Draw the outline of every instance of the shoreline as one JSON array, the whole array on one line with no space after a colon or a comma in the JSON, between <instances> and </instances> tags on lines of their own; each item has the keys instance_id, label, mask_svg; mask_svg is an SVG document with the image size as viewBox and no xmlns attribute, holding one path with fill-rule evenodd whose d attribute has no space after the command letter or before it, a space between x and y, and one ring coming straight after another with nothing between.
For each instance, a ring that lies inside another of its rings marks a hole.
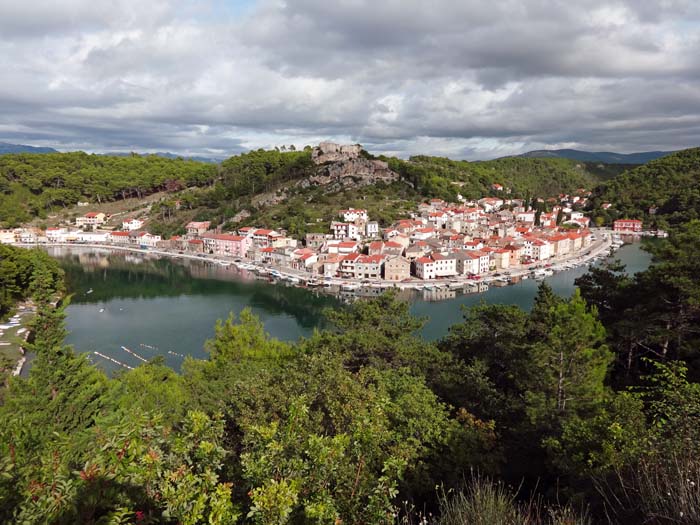
<instances>
[{"instance_id":1,"label":"shoreline","mask_svg":"<svg viewBox=\"0 0 700 525\"><path fill-rule=\"evenodd\" d=\"M621 246L613 241L613 237L618 234L610 230L599 230L595 232L603 238L594 242L583 252L579 251L567 257L546 259L529 265L503 269L482 275L475 279L463 275L427 280L415 278L398 282L379 279L374 280L332 277L310 274L304 271L262 264L239 258L202 254L176 253L164 250L105 244L79 243L17 243L16 246L27 248L38 247L52 247L85 248L115 252L126 252L162 256L174 259L185 259L201 261L253 272L258 275L280 280L297 287L313 289L333 295L363 290L376 293L391 289L420 291L437 288L459 288L476 287L479 292L483 286L496 282L503 286L529 278L542 278L580 266L588 264L592 261L606 256Z\"/></svg>"}]
</instances>

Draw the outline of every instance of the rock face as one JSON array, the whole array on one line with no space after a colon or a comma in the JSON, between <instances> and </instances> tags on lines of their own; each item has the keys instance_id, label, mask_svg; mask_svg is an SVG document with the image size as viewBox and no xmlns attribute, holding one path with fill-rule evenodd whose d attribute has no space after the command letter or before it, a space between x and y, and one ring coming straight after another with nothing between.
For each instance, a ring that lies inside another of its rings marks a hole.
<instances>
[{"instance_id":1,"label":"rock face","mask_svg":"<svg viewBox=\"0 0 700 525\"><path fill-rule=\"evenodd\" d=\"M382 181L387 183L398 180L399 176L388 168L388 164L384 161L367 159L360 155L362 150L361 145L343 145L327 142L323 142L312 150L312 160L318 167L316 175L309 178L308 183L319 185L331 185L335 187L360 186L372 184Z\"/></svg>"}]
</instances>

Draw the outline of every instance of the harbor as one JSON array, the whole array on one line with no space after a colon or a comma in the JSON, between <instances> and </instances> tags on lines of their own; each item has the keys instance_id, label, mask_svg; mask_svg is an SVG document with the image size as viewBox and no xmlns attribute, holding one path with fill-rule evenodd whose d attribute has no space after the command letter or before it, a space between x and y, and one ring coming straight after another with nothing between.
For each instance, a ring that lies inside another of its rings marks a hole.
<instances>
[{"instance_id":1,"label":"harbor","mask_svg":"<svg viewBox=\"0 0 700 525\"><path fill-rule=\"evenodd\" d=\"M50 243L46 248L77 247L126 254L130 253L184 260L193 260L215 265L225 272L268 282L310 289L335 296L344 301L379 295L389 290L400 292L426 292L426 297L442 297L451 298L453 294L436 294L435 290L450 290L456 294L476 294L485 292L491 286L505 286L529 279L543 279L561 271L567 271L580 266L586 266L608 256L623 245L625 241L617 234L609 230L598 230L596 236L586 251L529 265L519 265L506 270L488 272L482 275L468 275L426 280L413 277L400 281L390 281L379 279L359 279L314 275L302 270L259 263L239 258L208 254L193 254L147 248L140 248L95 244Z\"/></svg>"},{"instance_id":2,"label":"harbor","mask_svg":"<svg viewBox=\"0 0 700 525\"><path fill-rule=\"evenodd\" d=\"M380 287L359 287L334 294L319 286L304 287L269 275L258 275L253 269L239 268L233 263L227 266L210 261L159 256L73 246L52 248L50 253L62 263L72 299L66 310L68 335L66 342L78 351L90 354L96 364L112 373L127 368L92 353L96 351L131 367L139 366L143 361L123 350L122 345L148 360L160 355L168 366L179 370L185 356L207 358L203 342L214 336L215 322L248 307L261 321L266 331L273 337L287 341L313 336L314 330L328 327L323 311L341 307L342 302L356 300L360 293L381 293ZM531 277L531 273L511 277L507 282L495 276L487 282L427 283L421 289L411 288L397 290L399 297L408 301L413 314L427 320L420 333L429 341L447 335L449 327L462 321L462 308L487 303L515 304L525 309L530 308L540 282L544 279L558 295L569 296L573 291L575 279L587 271L588 265L578 264L568 269L562 265ZM650 256L636 243L623 245L615 253L633 274L648 267ZM611 252L604 251L585 262L595 264Z\"/></svg>"}]
</instances>

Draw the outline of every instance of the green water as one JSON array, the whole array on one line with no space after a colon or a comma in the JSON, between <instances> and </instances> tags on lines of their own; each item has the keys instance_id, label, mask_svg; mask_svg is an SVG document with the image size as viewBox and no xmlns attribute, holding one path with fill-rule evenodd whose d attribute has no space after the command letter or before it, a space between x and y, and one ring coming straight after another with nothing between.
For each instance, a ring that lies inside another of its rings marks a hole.
<instances>
[{"instance_id":1,"label":"green water","mask_svg":"<svg viewBox=\"0 0 700 525\"><path fill-rule=\"evenodd\" d=\"M147 359L161 354L170 366L178 369L183 358L168 352L205 358L203 343L213 336L216 320L249 307L258 315L271 335L280 339L293 340L313 334L314 328L324 328L323 309L343 307L335 298L306 290L256 280L247 272L200 261L171 259L75 247L68 248L52 247L48 251L60 261L66 273L68 287L73 296L67 311L68 342L81 352L100 352L135 367L140 361L120 348L125 346ZM443 337L449 327L462 319L462 307L484 302L515 304L529 310L536 293L538 281L526 280L516 285L491 289L482 294L462 295L438 302L424 300L418 293L410 296L413 314L428 318L422 336L431 340ZM616 254L633 273L647 267L651 258L635 244L624 247ZM547 280L557 293L568 296L573 292L574 279L585 272L585 267L556 274ZM94 355L93 360L109 372L121 367Z\"/></svg>"}]
</instances>

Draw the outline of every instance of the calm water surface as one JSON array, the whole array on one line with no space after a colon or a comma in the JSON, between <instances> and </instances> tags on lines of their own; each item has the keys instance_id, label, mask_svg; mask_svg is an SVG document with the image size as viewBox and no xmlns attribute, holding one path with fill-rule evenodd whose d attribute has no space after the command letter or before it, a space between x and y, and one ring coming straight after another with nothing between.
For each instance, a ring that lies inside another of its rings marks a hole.
<instances>
[{"instance_id":1,"label":"calm water surface","mask_svg":"<svg viewBox=\"0 0 700 525\"><path fill-rule=\"evenodd\" d=\"M200 261L179 260L75 247L50 247L49 252L60 261L66 273L68 287L73 296L67 311L68 342L81 352L101 352L131 366L140 364L139 360L120 348L125 346L147 359L161 354L170 366L178 369L183 358L172 353L205 357L204 342L213 336L216 321L249 306L260 318L271 335L284 340L293 340L311 335L315 328L324 328L323 309L343 307L335 298L305 290L256 280L247 272ZM518 284L500 288L493 287L483 294L463 295L441 301L428 301L414 294L411 307L413 314L428 318L422 335L431 341L445 335L449 327L462 319L462 306L470 306L481 302L515 304L527 309L531 307L538 285L538 281L526 280ZM647 268L651 257L637 244L625 245L616 255L633 272ZM557 293L568 297L573 291L575 278L586 272L585 266L557 274L546 280ZM94 355L93 360L109 372L121 367Z\"/></svg>"}]
</instances>

